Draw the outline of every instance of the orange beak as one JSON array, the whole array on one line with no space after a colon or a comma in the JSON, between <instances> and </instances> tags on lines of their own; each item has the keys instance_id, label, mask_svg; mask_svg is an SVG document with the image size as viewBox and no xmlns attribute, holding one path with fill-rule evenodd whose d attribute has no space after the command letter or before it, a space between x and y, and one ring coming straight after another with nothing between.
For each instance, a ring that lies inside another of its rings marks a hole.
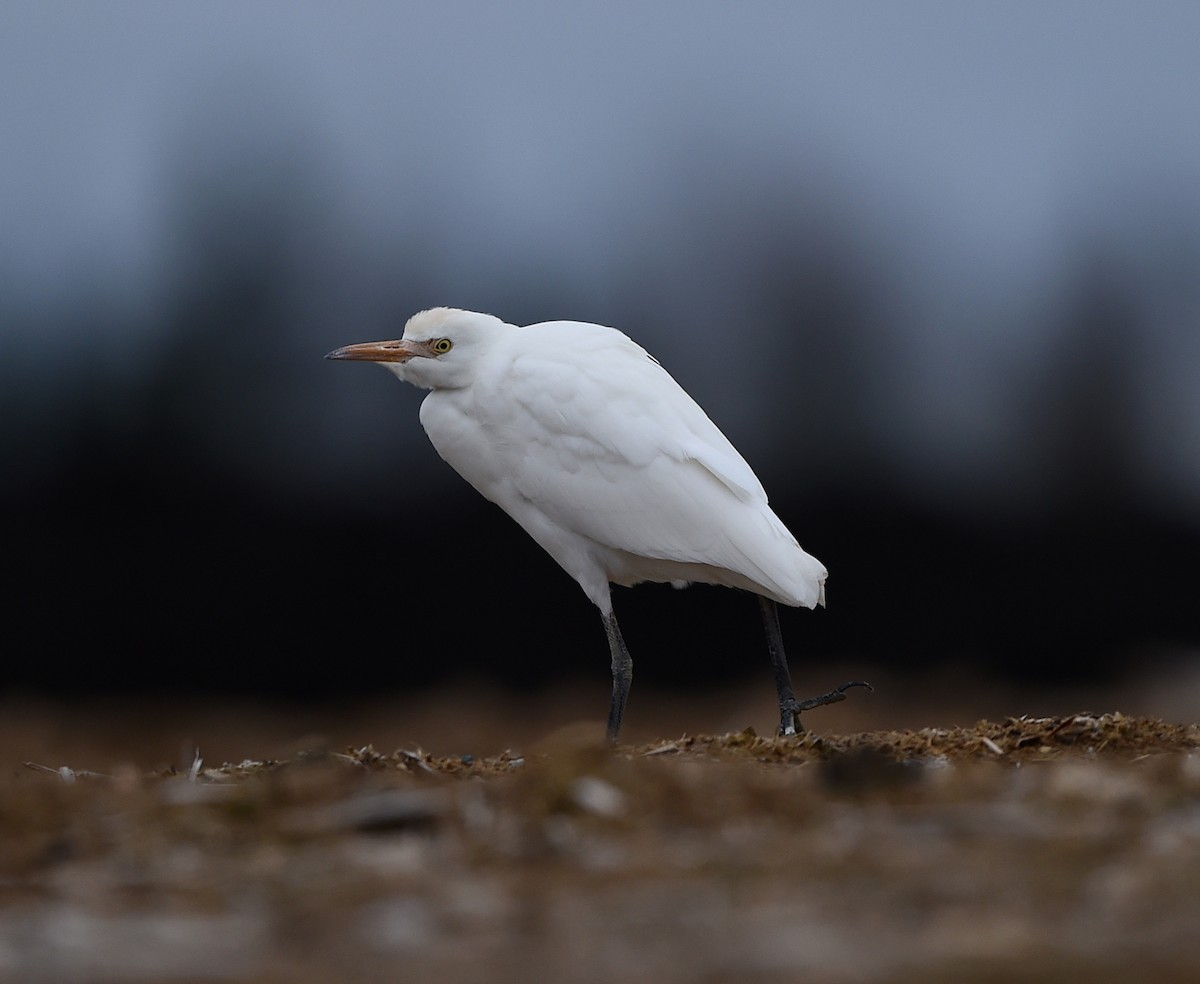
<instances>
[{"instance_id":1,"label":"orange beak","mask_svg":"<svg viewBox=\"0 0 1200 984\"><path fill-rule=\"evenodd\" d=\"M355 360L360 361L405 363L415 356L421 356L426 354L410 341L400 340L371 342L348 345L337 349L327 354L325 358L335 360Z\"/></svg>"}]
</instances>

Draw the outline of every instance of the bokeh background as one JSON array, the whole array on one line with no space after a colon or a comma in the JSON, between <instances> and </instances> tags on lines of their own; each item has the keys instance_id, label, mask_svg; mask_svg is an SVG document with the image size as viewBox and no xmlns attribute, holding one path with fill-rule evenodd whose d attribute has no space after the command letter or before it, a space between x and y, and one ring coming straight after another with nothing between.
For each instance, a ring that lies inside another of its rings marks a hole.
<instances>
[{"instance_id":1,"label":"bokeh background","mask_svg":"<svg viewBox=\"0 0 1200 984\"><path fill-rule=\"evenodd\" d=\"M1025 689L1195 667L1200 647L1200 7L1191 3L554 3L512 3L5 3L0 10L0 474L5 579L3 687L16 694L170 693L283 696L308 700L475 685L506 694L580 682L606 710L607 650L595 611L568 577L434 455L416 419L421 396L375 368L322 361L339 344L397 336L412 312L441 304L485 310L516 323L565 318L617 325L646 346L702 404L759 472L781 517L831 570L828 611L784 613L799 691L837 684L824 665L915 675L959 671ZM754 602L730 591L645 586L616 596L640 683L698 692L752 681L771 693Z\"/></svg>"}]
</instances>

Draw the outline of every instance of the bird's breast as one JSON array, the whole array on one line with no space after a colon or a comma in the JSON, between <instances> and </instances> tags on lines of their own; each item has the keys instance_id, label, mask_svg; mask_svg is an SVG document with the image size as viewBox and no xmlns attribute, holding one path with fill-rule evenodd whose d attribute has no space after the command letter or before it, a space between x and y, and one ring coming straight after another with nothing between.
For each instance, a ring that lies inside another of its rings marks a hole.
<instances>
[{"instance_id":1,"label":"bird's breast","mask_svg":"<svg viewBox=\"0 0 1200 984\"><path fill-rule=\"evenodd\" d=\"M439 456L488 499L499 502L504 487L511 479L520 450L514 440L506 434L506 424L494 414L481 413L465 393L458 391L433 391L423 401L420 413L421 423Z\"/></svg>"}]
</instances>

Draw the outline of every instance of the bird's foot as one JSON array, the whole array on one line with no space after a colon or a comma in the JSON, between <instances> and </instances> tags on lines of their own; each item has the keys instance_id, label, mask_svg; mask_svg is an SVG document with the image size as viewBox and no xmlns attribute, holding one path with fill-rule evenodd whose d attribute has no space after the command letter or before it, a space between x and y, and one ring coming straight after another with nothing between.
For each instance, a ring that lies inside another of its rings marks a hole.
<instances>
[{"instance_id":1,"label":"bird's foot","mask_svg":"<svg viewBox=\"0 0 1200 984\"><path fill-rule=\"evenodd\" d=\"M854 687L861 687L873 692L873 687L865 681L850 681L821 696L798 700L792 699L789 703L788 708L794 715L821 706L845 700L847 696L846 691Z\"/></svg>"},{"instance_id":2,"label":"bird's foot","mask_svg":"<svg viewBox=\"0 0 1200 984\"><path fill-rule=\"evenodd\" d=\"M823 695L799 700L793 697L782 703L780 707L780 720L779 735L784 736L794 735L805 730L800 722L800 713L811 709L845 700L847 696L846 691L854 687L861 687L873 692L873 687L865 681L850 681Z\"/></svg>"}]
</instances>

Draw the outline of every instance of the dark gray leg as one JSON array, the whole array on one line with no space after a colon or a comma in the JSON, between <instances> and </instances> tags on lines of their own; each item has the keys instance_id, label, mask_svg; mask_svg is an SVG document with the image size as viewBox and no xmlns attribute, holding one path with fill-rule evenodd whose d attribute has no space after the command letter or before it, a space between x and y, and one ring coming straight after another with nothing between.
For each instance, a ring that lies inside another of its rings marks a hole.
<instances>
[{"instance_id":1,"label":"dark gray leg","mask_svg":"<svg viewBox=\"0 0 1200 984\"><path fill-rule=\"evenodd\" d=\"M615 611L602 616L610 648L613 686L607 726L607 740L615 745L620 729L624 710L632 681L633 663L618 626Z\"/></svg>"},{"instance_id":2,"label":"dark gray leg","mask_svg":"<svg viewBox=\"0 0 1200 984\"><path fill-rule=\"evenodd\" d=\"M778 735L792 735L804 730L800 720L800 713L822 705L843 701L846 697L845 691L852 687L864 687L869 690L873 689L868 683L861 681L852 681L824 695L799 701L794 694L780 627L776 602L763 596L758 596L779 702L780 720Z\"/></svg>"},{"instance_id":3,"label":"dark gray leg","mask_svg":"<svg viewBox=\"0 0 1200 984\"><path fill-rule=\"evenodd\" d=\"M791 682L789 669L783 644L776 602L763 596L758 596L778 698L780 713L779 735L792 735L796 733L798 721L794 707L796 700Z\"/></svg>"}]
</instances>

